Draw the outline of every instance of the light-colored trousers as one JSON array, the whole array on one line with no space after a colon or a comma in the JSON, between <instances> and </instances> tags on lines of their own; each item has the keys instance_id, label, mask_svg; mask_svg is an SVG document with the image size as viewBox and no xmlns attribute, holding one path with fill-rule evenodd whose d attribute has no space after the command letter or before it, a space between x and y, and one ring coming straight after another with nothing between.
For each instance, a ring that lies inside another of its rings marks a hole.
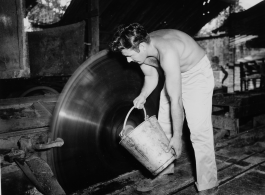
<instances>
[{"instance_id":1,"label":"light-colored trousers","mask_svg":"<svg viewBox=\"0 0 265 195\"><path fill-rule=\"evenodd\" d=\"M190 137L194 149L196 162L196 166L197 180L196 185L199 191L200 191L212 188L218 185L217 172L215 157L214 145L213 130L211 117L212 107L212 99L214 84L214 80L213 73L210 62L206 55L198 62L198 64L187 72L181 74L182 80L182 100L189 129L191 134ZM172 125L170 110L170 104L167 92L165 87L165 85L160 94L160 104L158 116L158 121L169 139L172 137Z\"/></svg>"}]
</instances>

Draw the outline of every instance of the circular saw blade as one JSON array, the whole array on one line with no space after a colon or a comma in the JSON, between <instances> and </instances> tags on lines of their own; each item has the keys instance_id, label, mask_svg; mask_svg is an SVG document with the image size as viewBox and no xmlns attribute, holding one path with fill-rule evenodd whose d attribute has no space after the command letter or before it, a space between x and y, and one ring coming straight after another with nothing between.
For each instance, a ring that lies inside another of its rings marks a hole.
<instances>
[{"instance_id":1,"label":"circular saw blade","mask_svg":"<svg viewBox=\"0 0 265 195\"><path fill-rule=\"evenodd\" d=\"M132 100L139 95L144 81L143 75L138 64L128 64L123 56L110 55L107 50L103 50L87 60L75 71L66 84L58 100L54 113L51 128L51 136L53 140L60 136L64 141L64 145L60 148L54 148L51 153L49 162L59 182L67 193L82 189L96 183L106 181L119 175L140 167L138 163L119 143L120 139L119 134L122 129L123 124L126 114L133 105ZM158 108L159 94L162 84L160 84L148 99L145 105L148 115L156 115ZM129 125L136 126L144 121L144 115L142 110L134 109L128 120Z\"/></svg>"}]
</instances>

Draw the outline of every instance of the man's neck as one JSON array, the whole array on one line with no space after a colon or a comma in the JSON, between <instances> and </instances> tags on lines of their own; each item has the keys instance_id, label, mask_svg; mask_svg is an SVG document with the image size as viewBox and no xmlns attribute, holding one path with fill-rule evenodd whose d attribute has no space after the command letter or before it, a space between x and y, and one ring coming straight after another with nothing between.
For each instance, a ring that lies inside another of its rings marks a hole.
<instances>
[{"instance_id":1,"label":"man's neck","mask_svg":"<svg viewBox=\"0 0 265 195\"><path fill-rule=\"evenodd\" d=\"M158 61L159 59L159 53L155 45L155 41L151 39L150 43L148 45L147 49L147 53L149 57L153 57L157 59Z\"/></svg>"}]
</instances>

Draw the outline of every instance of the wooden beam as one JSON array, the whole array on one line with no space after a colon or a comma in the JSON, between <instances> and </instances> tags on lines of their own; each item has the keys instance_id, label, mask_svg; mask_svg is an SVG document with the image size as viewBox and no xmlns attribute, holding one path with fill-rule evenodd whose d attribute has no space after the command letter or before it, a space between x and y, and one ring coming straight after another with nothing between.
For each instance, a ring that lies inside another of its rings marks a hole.
<instances>
[{"instance_id":1,"label":"wooden beam","mask_svg":"<svg viewBox=\"0 0 265 195\"><path fill-rule=\"evenodd\" d=\"M17 27L18 33L18 38L19 56L19 64L21 75L25 76L29 76L28 72L29 72L28 54L27 39L27 38L24 26L24 18L25 2L22 0L16 0L16 5L17 13L16 11L17 17L17 21L18 29ZM23 73L24 72L26 73Z\"/></svg>"},{"instance_id":2,"label":"wooden beam","mask_svg":"<svg viewBox=\"0 0 265 195\"><path fill-rule=\"evenodd\" d=\"M91 9L90 11L98 14L94 14L91 18L91 31L90 29L91 35L91 47L90 51L89 56L91 56L95 54L99 51L99 0L91 0Z\"/></svg>"}]
</instances>

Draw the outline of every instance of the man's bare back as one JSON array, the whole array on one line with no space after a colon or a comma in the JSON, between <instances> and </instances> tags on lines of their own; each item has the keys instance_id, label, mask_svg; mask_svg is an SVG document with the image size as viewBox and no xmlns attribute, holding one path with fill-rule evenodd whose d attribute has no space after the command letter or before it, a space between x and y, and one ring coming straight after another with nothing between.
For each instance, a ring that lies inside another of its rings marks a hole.
<instances>
[{"instance_id":1,"label":"man's bare back","mask_svg":"<svg viewBox=\"0 0 265 195\"><path fill-rule=\"evenodd\" d=\"M195 66L205 55L205 51L188 35L178 30L164 29L165 30L160 30L150 33L151 41L158 51L160 56L167 53L169 51L170 51L174 50L179 57L179 62L181 73L185 72L189 70ZM151 56L146 59L145 64L158 67L158 62L159 60L152 56Z\"/></svg>"}]
</instances>

